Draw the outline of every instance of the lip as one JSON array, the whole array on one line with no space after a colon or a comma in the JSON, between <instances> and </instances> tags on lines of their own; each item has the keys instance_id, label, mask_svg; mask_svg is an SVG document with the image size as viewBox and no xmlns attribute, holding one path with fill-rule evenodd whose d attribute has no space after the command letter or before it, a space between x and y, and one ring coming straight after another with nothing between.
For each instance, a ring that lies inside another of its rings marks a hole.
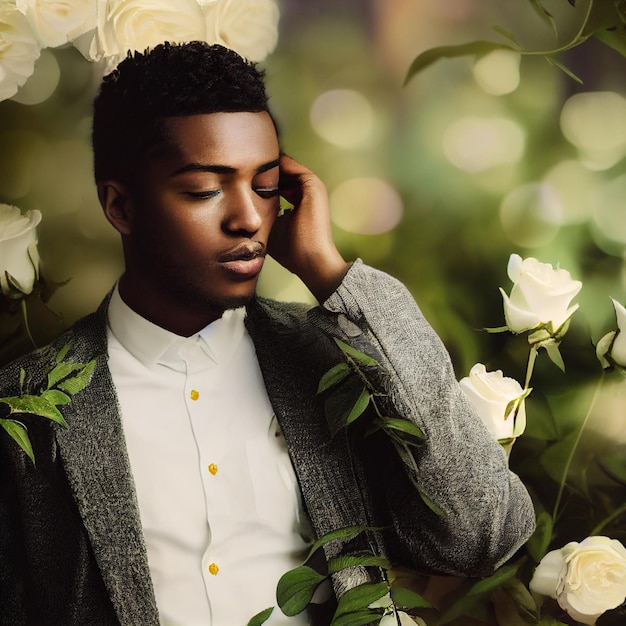
<instances>
[{"instance_id":1,"label":"lip","mask_svg":"<svg viewBox=\"0 0 626 626\"><path fill-rule=\"evenodd\" d=\"M265 246L260 241L245 241L220 255L218 262L221 268L230 275L230 277L236 280L250 280L256 278L260 272L264 263L265 251Z\"/></svg>"},{"instance_id":2,"label":"lip","mask_svg":"<svg viewBox=\"0 0 626 626\"><path fill-rule=\"evenodd\" d=\"M264 255L259 255L248 259L240 258L223 261L220 262L220 266L227 272L233 276L243 280L248 280L256 277L260 272L264 263Z\"/></svg>"}]
</instances>

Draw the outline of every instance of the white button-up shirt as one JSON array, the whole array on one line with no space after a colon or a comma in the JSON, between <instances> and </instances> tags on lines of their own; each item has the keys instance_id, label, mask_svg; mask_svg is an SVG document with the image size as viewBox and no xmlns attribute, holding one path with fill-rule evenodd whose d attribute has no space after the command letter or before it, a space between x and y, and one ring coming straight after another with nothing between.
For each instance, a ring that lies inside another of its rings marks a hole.
<instances>
[{"instance_id":1,"label":"white button-up shirt","mask_svg":"<svg viewBox=\"0 0 626 626\"><path fill-rule=\"evenodd\" d=\"M270 405L252 343L244 325L244 309L230 311L192 337L182 338L144 319L129 308L115 289L109 305L109 365L120 403L124 430L146 543L149 564L162 623L166 626L243 626L257 612L276 604L276 583L282 574L301 563L307 543L301 536L299 491L284 441ZM268 624L295 624L276 609Z\"/></svg>"}]
</instances>

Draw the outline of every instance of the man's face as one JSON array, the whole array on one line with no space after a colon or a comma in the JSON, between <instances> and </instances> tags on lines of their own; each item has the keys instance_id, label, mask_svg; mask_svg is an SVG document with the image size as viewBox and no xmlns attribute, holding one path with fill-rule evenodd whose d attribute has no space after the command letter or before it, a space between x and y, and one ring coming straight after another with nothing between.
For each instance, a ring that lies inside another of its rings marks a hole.
<instances>
[{"instance_id":1,"label":"man's face","mask_svg":"<svg viewBox=\"0 0 626 626\"><path fill-rule=\"evenodd\" d=\"M149 282L152 289L161 290L164 297L192 310L200 310L204 307L220 310L242 306L254 296L258 276L263 264L269 234L279 209L279 145L273 121L267 112L209 113L165 120L167 140L147 157L132 193L133 212L132 233L127 239L127 272L134 272L134 278Z\"/></svg>"}]
</instances>

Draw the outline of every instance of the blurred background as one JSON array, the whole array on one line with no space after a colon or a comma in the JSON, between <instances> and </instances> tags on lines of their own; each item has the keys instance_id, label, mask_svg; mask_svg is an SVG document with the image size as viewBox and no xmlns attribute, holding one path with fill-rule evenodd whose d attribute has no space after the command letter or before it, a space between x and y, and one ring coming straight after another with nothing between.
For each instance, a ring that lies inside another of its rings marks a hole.
<instances>
[{"instance_id":1,"label":"blurred background","mask_svg":"<svg viewBox=\"0 0 626 626\"><path fill-rule=\"evenodd\" d=\"M581 360L594 359L591 343L615 326L610 296L624 303L626 287L626 215L622 204L626 191L626 59L593 39L559 58L584 81L580 84L539 56L519 57L507 51L494 52L479 60L464 58L439 61L403 85L412 58L427 48L478 39L503 40L492 28L495 24L510 30L530 50L552 49L572 36L584 14L564 0L546 2L559 18L559 39L527 2L469 0L281 0L280 43L264 64L273 107L281 127L285 150L317 172L328 186L337 241L346 258L360 257L404 281L450 350L460 378L477 360L502 367L526 346L507 336L487 334L476 329L504 325L499 287L510 289L505 267L512 251L563 267L585 283L578 300L582 307L562 348L575 373ZM0 102L0 202L43 211L39 248L49 279L67 282L48 303L59 318L34 311L33 331L41 342L98 305L122 269L119 238L101 215L92 179L90 144L90 107L102 71L71 47L43 50L34 75L12 100ZM297 279L270 263L261 280L261 293L281 299L313 300Z\"/></svg>"},{"instance_id":2,"label":"blurred background","mask_svg":"<svg viewBox=\"0 0 626 626\"><path fill-rule=\"evenodd\" d=\"M404 281L447 346L459 379L478 361L523 383L529 349L526 337L488 333L481 329L505 325L499 286L510 292L507 263L512 252L565 268L584 285L576 300L581 305L560 347L567 371L563 373L542 353L538 357L527 404L528 426L511 453L511 465L533 493L538 511L551 507L578 429L586 415L601 369L593 345L616 324L611 299L626 302L626 58L593 38L558 57L582 81L582 85L539 55L520 56L500 50L476 60L469 57L437 61L403 85L412 60L425 49L480 39L503 41L493 25L509 30L527 50L555 50L575 36L587 5L563 0L543 0L559 25L558 35L532 8L530 1L470 0L282 0L279 45L264 63L273 110L281 128L284 150L318 173L328 187L336 239L347 260L358 257ZM41 346L79 317L95 309L122 271L120 239L102 216L93 183L90 142L91 102L103 71L69 47L43 50L32 77L13 99L0 102L0 202L44 213L39 229L40 251L48 280L65 283L50 299L47 309L33 297L27 302L33 335ZM626 489L626 381L615 373L594 406L570 471L567 513L573 524L555 540L581 539L599 520L611 515L606 533L626 541L626 531L620 521ZM261 294L281 299L313 302L312 297L295 277L268 260L260 282ZM30 349L26 340L15 353Z\"/></svg>"}]
</instances>

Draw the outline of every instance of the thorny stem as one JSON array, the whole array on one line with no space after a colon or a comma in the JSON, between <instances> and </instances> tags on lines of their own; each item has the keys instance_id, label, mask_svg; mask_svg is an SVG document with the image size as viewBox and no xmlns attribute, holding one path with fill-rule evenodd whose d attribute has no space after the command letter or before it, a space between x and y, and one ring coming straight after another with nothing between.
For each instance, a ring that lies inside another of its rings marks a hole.
<instances>
[{"instance_id":1,"label":"thorny stem","mask_svg":"<svg viewBox=\"0 0 626 626\"><path fill-rule=\"evenodd\" d=\"M557 515L560 504L566 481L572 461L581 439L584 430L588 422L594 407L599 397L605 375L604 369L603 370L596 387L589 407L586 415L580 427L575 441L573 445L564 468L553 510L552 519L555 520Z\"/></svg>"}]
</instances>

